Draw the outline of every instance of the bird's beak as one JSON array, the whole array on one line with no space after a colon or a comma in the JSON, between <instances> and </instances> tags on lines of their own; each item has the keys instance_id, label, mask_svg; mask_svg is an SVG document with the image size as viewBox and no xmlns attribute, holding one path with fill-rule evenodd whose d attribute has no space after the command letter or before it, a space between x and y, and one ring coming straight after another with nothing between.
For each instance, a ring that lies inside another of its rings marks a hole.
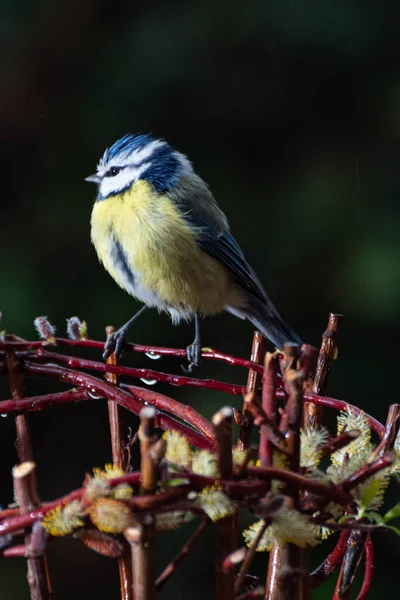
<instances>
[{"instance_id":1,"label":"bird's beak","mask_svg":"<svg viewBox=\"0 0 400 600\"><path fill-rule=\"evenodd\" d=\"M90 176L86 178L85 177L85 181L94 183L99 184L101 180L99 176L96 174L94 174Z\"/></svg>"}]
</instances>

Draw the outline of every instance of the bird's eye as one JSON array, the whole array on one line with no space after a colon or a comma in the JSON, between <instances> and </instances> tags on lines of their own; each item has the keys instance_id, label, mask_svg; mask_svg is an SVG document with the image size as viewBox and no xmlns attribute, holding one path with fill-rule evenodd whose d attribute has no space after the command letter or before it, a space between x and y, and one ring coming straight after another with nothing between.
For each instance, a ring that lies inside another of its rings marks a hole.
<instances>
[{"instance_id":1,"label":"bird's eye","mask_svg":"<svg viewBox=\"0 0 400 600\"><path fill-rule=\"evenodd\" d=\"M121 169L120 167L113 166L115 167L111 167L108 172L108 175L112 177L117 176Z\"/></svg>"}]
</instances>

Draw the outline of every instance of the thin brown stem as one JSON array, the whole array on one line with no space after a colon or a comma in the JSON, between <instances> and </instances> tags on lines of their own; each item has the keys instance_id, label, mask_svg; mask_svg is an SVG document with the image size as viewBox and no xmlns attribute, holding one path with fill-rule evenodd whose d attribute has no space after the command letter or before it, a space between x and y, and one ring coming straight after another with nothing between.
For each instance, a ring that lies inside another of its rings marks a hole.
<instances>
[{"instance_id":1,"label":"thin brown stem","mask_svg":"<svg viewBox=\"0 0 400 600\"><path fill-rule=\"evenodd\" d=\"M141 479L140 494L143 495L154 493L157 486L157 468L155 463L151 454L151 450L157 439L155 435L155 420L156 412L154 408L149 406L142 409L140 416L141 423L140 424L139 434L141 457Z\"/></svg>"},{"instance_id":2,"label":"thin brown stem","mask_svg":"<svg viewBox=\"0 0 400 600\"><path fill-rule=\"evenodd\" d=\"M153 515L147 513L136 525L125 530L124 535L130 545L132 560L132 583L133 599L138 600L153 600L156 594L155 585L155 519ZM140 495L154 494L156 490L158 477L157 468L152 452L157 439L155 435L155 421L156 411L154 407L148 406L143 408L140 414L140 423L139 434L141 457L141 476Z\"/></svg>"},{"instance_id":3,"label":"thin brown stem","mask_svg":"<svg viewBox=\"0 0 400 600\"><path fill-rule=\"evenodd\" d=\"M244 400L242 412L244 419L242 427L240 428L239 437L237 444L238 449L243 450L249 446L251 434L253 417L249 412L245 401ZM262 365L264 359L265 349L265 340L260 331L254 331L251 355L251 362ZM262 370L259 371L252 368L249 370L246 388L246 398L248 394L253 394L256 399L259 395L259 390L262 379Z\"/></svg>"},{"instance_id":4,"label":"thin brown stem","mask_svg":"<svg viewBox=\"0 0 400 600\"><path fill-rule=\"evenodd\" d=\"M397 453L394 451L389 451L374 462L365 464L357 471L341 482L341 486L345 491L349 491L373 475L387 467L393 464L393 463L397 458Z\"/></svg>"},{"instance_id":5,"label":"thin brown stem","mask_svg":"<svg viewBox=\"0 0 400 600\"><path fill-rule=\"evenodd\" d=\"M347 542L350 532L345 530L340 533L339 539L334 549L327 557L319 567L310 574L310 586L312 590L316 588L330 578L339 567L342 561L346 547Z\"/></svg>"},{"instance_id":6,"label":"thin brown stem","mask_svg":"<svg viewBox=\"0 0 400 600\"><path fill-rule=\"evenodd\" d=\"M123 434L122 425L120 417L120 406L113 400L107 400L108 408L110 432L112 456L113 464L124 471L128 470L127 455L123 439ZM131 572L132 561L129 544L125 542L122 556L118 558L118 563L120 583L120 592L121 600L132 600L132 570ZM107 382L116 386L118 385L118 375L111 373L106 373L104 377ZM118 365L116 353L112 353L106 360L107 365ZM107 338L116 330L111 326L106 327L106 334Z\"/></svg>"},{"instance_id":7,"label":"thin brown stem","mask_svg":"<svg viewBox=\"0 0 400 600\"><path fill-rule=\"evenodd\" d=\"M333 600L349 600L356 573L360 564L364 550L364 546L367 534L365 532L357 531L351 531L346 544L346 548L341 568L334 593Z\"/></svg>"},{"instance_id":8,"label":"thin brown stem","mask_svg":"<svg viewBox=\"0 0 400 600\"><path fill-rule=\"evenodd\" d=\"M33 452L29 427L26 415L22 413L15 416L16 434L17 434L16 443L17 454L19 462L33 461ZM8 371L10 392L14 401L18 402L24 399L24 388L22 375L18 358L14 351L10 350L6 354L6 363ZM35 472L31 477L35 478Z\"/></svg>"},{"instance_id":9,"label":"thin brown stem","mask_svg":"<svg viewBox=\"0 0 400 600\"><path fill-rule=\"evenodd\" d=\"M35 474L35 464L32 462L24 462L13 468L14 489L17 501L21 510L21 514L28 513L37 508L39 501L37 490ZM30 592L31 600L49 600L50 598L46 568L44 556L30 556L27 560L28 571L27 578ZM25 547L30 547L32 542L33 532L25 537Z\"/></svg>"},{"instance_id":10,"label":"thin brown stem","mask_svg":"<svg viewBox=\"0 0 400 600\"><path fill-rule=\"evenodd\" d=\"M285 436L286 448L285 452L289 460L290 475L298 475L300 467L300 429L303 423L303 389L315 356L315 349L308 345L303 345L301 351L295 344L285 344L285 350L282 364L284 389L287 395L287 400L280 422L279 429ZM305 600L309 598L309 578L308 567L300 548L291 543L282 543L275 541L269 557L265 596L266 600ZM300 505L300 485L293 479L285 484L284 494L290 497L293 507L298 509Z\"/></svg>"},{"instance_id":11,"label":"thin brown stem","mask_svg":"<svg viewBox=\"0 0 400 600\"><path fill-rule=\"evenodd\" d=\"M329 456L332 454L345 447L356 439L361 435L361 431L357 429L346 431L335 438L330 439L325 445L321 447L320 451L323 456Z\"/></svg>"},{"instance_id":12,"label":"thin brown stem","mask_svg":"<svg viewBox=\"0 0 400 600\"><path fill-rule=\"evenodd\" d=\"M365 567L364 578L363 582L362 587L356 599L357 600L366 600L369 596L371 591L373 579L374 563L374 550L372 541L370 533L368 534L366 539L364 552L365 562Z\"/></svg>"},{"instance_id":13,"label":"thin brown stem","mask_svg":"<svg viewBox=\"0 0 400 600\"><path fill-rule=\"evenodd\" d=\"M277 433L279 429L276 423L276 385L277 363L277 354L266 353L265 358L262 394L262 408L270 423L275 425L275 432ZM260 430L259 458L261 467L265 467L272 466L273 452L273 445L269 434L264 425Z\"/></svg>"},{"instance_id":14,"label":"thin brown stem","mask_svg":"<svg viewBox=\"0 0 400 600\"><path fill-rule=\"evenodd\" d=\"M342 316L339 314L330 313L327 328L322 337L322 341L317 361L317 366L313 382L311 388L312 392L319 395L323 395L325 391L331 367L331 363L337 357L337 339ZM305 406L305 414L304 427L316 427L320 426L322 417L322 406L310 403Z\"/></svg>"},{"instance_id":15,"label":"thin brown stem","mask_svg":"<svg viewBox=\"0 0 400 600\"><path fill-rule=\"evenodd\" d=\"M164 586L176 570L178 566L191 551L195 546L210 523L209 517L205 517L199 526L177 554L167 566L156 580L155 585L157 592L160 592Z\"/></svg>"},{"instance_id":16,"label":"thin brown stem","mask_svg":"<svg viewBox=\"0 0 400 600\"><path fill-rule=\"evenodd\" d=\"M400 404L394 404L389 407L388 415L383 436L379 445L377 446L372 455L371 458L375 458L388 451L393 449L393 446L399 432L400 422Z\"/></svg>"},{"instance_id":17,"label":"thin brown stem","mask_svg":"<svg viewBox=\"0 0 400 600\"><path fill-rule=\"evenodd\" d=\"M26 413L20 413L15 415L16 437L16 447L18 459L20 463L29 463L33 464L33 452L29 425ZM42 576L46 584L46 597L51 598L53 594L48 564L45 554L42 558L28 560L28 580L30 587L32 599L34 587L37 591L41 588ZM18 357L13 350L6 352L6 361L9 377L9 385L12 398L18 404L25 399L24 388L22 372ZM39 498L37 485L36 472L33 468L27 480L30 487L31 499L35 499L39 505ZM30 539L27 535L26 543L30 544ZM29 512L29 510L23 510L23 512Z\"/></svg>"},{"instance_id":18,"label":"thin brown stem","mask_svg":"<svg viewBox=\"0 0 400 600\"><path fill-rule=\"evenodd\" d=\"M221 519L217 523L217 545L216 566L217 588L217 600L233 600L234 596L234 573L231 571L225 572L223 566L225 558L235 550L236 544L236 529L235 525L236 521L234 516L229 516ZM228 478L232 477L233 464L232 461L232 423L233 411L231 407L224 407L214 415L212 420L218 449L218 465L221 478Z\"/></svg>"},{"instance_id":19,"label":"thin brown stem","mask_svg":"<svg viewBox=\"0 0 400 600\"><path fill-rule=\"evenodd\" d=\"M235 595L239 592L243 584L244 579L247 571L253 560L256 551L260 541L264 534L269 524L265 519L251 544L247 552L236 579L235 584Z\"/></svg>"},{"instance_id":20,"label":"thin brown stem","mask_svg":"<svg viewBox=\"0 0 400 600\"><path fill-rule=\"evenodd\" d=\"M255 424L261 428L261 435L268 439L274 446L284 452L287 450L287 444L284 433L280 431L279 427L273 420L268 417L260 404L255 397L253 393L249 393L245 398L248 413L252 414Z\"/></svg>"},{"instance_id":21,"label":"thin brown stem","mask_svg":"<svg viewBox=\"0 0 400 600\"><path fill-rule=\"evenodd\" d=\"M148 514L142 522L133 527L127 528L124 532L125 537L130 546L132 558L133 588L133 598L136 600L154 600L156 595L154 582L155 578L155 567L154 554L155 540L154 517Z\"/></svg>"}]
</instances>

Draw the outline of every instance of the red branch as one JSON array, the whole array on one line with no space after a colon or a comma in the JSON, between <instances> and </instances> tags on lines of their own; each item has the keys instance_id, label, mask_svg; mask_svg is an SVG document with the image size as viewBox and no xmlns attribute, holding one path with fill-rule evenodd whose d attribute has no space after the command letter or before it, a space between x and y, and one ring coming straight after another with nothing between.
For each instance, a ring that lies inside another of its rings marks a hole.
<instances>
[{"instance_id":1,"label":"red branch","mask_svg":"<svg viewBox=\"0 0 400 600\"><path fill-rule=\"evenodd\" d=\"M343 558L347 542L349 535L349 531L342 531L338 541L334 549L319 567L310 574L310 585L311 589L315 589L333 575L335 571L340 565Z\"/></svg>"},{"instance_id":2,"label":"red branch","mask_svg":"<svg viewBox=\"0 0 400 600\"><path fill-rule=\"evenodd\" d=\"M150 390L146 395L146 400L140 398L138 393L136 394L129 393L93 376L64 368L56 365L42 365L25 362L23 366L24 370L29 373L46 377L59 379L64 382L79 386L85 387L91 396L99 399L104 397L115 400L119 404L125 408L138 415L146 402L150 402ZM187 436L189 442L199 448L212 450L215 446L215 443L211 429L207 439L201 434L172 417L157 411L156 416L156 426L164 430L169 429L174 429ZM21 404L16 404L13 410L21 410ZM2 408L2 403L0 403L0 412ZM202 421L202 426L204 429L204 424Z\"/></svg>"},{"instance_id":3,"label":"red branch","mask_svg":"<svg viewBox=\"0 0 400 600\"><path fill-rule=\"evenodd\" d=\"M43 353L39 355L31 354L23 357L32 361L45 361L62 364L73 369L82 369L127 376L152 381L167 383L178 387L183 386L198 388L206 388L224 392L233 395L243 395L245 389L243 386L226 383L215 380L204 380L183 376L164 373L149 369L128 367L117 365L106 365L96 361L54 353L46 353L42 350L38 351Z\"/></svg>"},{"instance_id":4,"label":"red branch","mask_svg":"<svg viewBox=\"0 0 400 600\"><path fill-rule=\"evenodd\" d=\"M30 527L35 521L40 520L52 509L60 505L65 505L75 500L81 499L84 492L84 487L71 492L65 496L62 497L49 503L46 503L26 514L4 519L0 524L0 536L6 535L7 533L28 527ZM121 483L137 484L140 480L140 472L135 472L133 473L129 473L117 478L109 480L108 483L110 487L114 487ZM0 511L0 519L2 514Z\"/></svg>"},{"instance_id":5,"label":"red branch","mask_svg":"<svg viewBox=\"0 0 400 600\"><path fill-rule=\"evenodd\" d=\"M351 475L341 483L341 487L347 491L352 489L376 473L393 464L397 457L397 453L394 451L389 451L377 460L372 463L366 463L357 471Z\"/></svg>"},{"instance_id":6,"label":"red branch","mask_svg":"<svg viewBox=\"0 0 400 600\"><path fill-rule=\"evenodd\" d=\"M174 385L210 389L216 389L230 394L237 395L243 394L245 387L213 380L203 380L163 373L147 369L133 369L129 367L106 366L100 362L48 353L48 360L58 359L62 362L78 367L113 373L166 382ZM347 402L333 398L320 396L308 392L304 394L304 401L340 410L351 409L354 414L359 414L363 411ZM232 357L213 351L205 354L219 359L223 357L231 364L249 367L258 372L262 367L244 359L238 359L239 363ZM89 340L69 340L57 339L57 342L72 346L84 346L102 348L102 343ZM46 376L46 368L54 370L54 365L43 365L41 371L39 366L25 360L24 366L27 373ZM33 347L45 347L47 342L1 342L0 347L5 346L26 348ZM382 438L385 429L382 424L367 413L363 413L371 428ZM178 352L177 356L184 356L184 350L164 349L168 353ZM285 399L285 392L279 388L276 392L276 398ZM140 347L142 351L155 351L163 349L147 347ZM31 354L30 359L39 358ZM44 357L39 357L42 361Z\"/></svg>"},{"instance_id":7,"label":"red branch","mask_svg":"<svg viewBox=\"0 0 400 600\"><path fill-rule=\"evenodd\" d=\"M374 550L372 542L371 536L372 535L368 534L365 545L364 550L365 570L364 574L364 578L361 590L356 599L357 600L366 600L370 593L372 585L372 580L374 568Z\"/></svg>"},{"instance_id":8,"label":"red branch","mask_svg":"<svg viewBox=\"0 0 400 600\"><path fill-rule=\"evenodd\" d=\"M277 479L286 483L299 486L301 490L307 490L316 494L329 501L329 500L337 502L342 505L346 505L353 500L352 496L347 492L342 490L340 486L335 486L332 482L329 486L316 480L311 479L297 473L282 469L271 467L264 468L254 467L248 467L246 470L249 474L260 478Z\"/></svg>"},{"instance_id":9,"label":"red branch","mask_svg":"<svg viewBox=\"0 0 400 600\"><path fill-rule=\"evenodd\" d=\"M190 406L182 403L159 393L143 388L123 384L122 387L129 390L133 394L138 396L145 402L152 405L158 409L167 411L186 422L204 435L210 442L215 443L215 439L211 423Z\"/></svg>"},{"instance_id":10,"label":"red branch","mask_svg":"<svg viewBox=\"0 0 400 600\"><path fill-rule=\"evenodd\" d=\"M21 350L35 348L45 348L61 346L95 348L100 350L104 350L104 342L90 339L74 340L63 338L55 338L53 343L49 344L46 340L32 341L11 340L11 336L7 336L6 342L0 342L0 348L9 348L17 350ZM209 348L208 350L202 353L202 359L220 361L233 366L242 367L246 369L251 369L262 374L263 367L249 360L238 358ZM126 347L126 351L164 356L187 357L187 353L186 349L171 348L141 345L129 343Z\"/></svg>"}]
</instances>

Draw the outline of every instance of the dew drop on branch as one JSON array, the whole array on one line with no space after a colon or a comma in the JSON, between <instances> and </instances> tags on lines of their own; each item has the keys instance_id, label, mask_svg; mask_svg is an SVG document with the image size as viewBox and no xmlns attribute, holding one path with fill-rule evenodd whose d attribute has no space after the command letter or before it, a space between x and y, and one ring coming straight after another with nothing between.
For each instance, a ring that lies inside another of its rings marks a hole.
<instances>
[{"instance_id":1,"label":"dew drop on branch","mask_svg":"<svg viewBox=\"0 0 400 600\"><path fill-rule=\"evenodd\" d=\"M147 385L151 386L157 383L157 380L155 379L150 379L140 378L141 381Z\"/></svg>"},{"instance_id":2,"label":"dew drop on branch","mask_svg":"<svg viewBox=\"0 0 400 600\"><path fill-rule=\"evenodd\" d=\"M161 354L158 354L154 352L150 351L145 353L146 356L153 360L157 360L161 358Z\"/></svg>"}]
</instances>

